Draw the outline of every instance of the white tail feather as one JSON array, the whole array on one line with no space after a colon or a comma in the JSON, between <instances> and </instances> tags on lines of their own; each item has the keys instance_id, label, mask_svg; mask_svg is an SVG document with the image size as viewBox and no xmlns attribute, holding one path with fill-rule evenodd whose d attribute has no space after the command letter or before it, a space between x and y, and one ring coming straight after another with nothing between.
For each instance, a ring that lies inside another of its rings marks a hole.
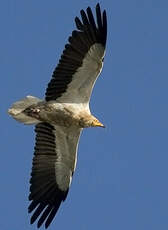
<instances>
[{"instance_id":1,"label":"white tail feather","mask_svg":"<svg viewBox=\"0 0 168 230\"><path fill-rule=\"evenodd\" d=\"M21 100L14 103L8 111L8 112L13 118L19 122L21 122L25 124L36 124L40 122L36 119L25 115L23 112L25 109L34 104L36 104L42 101L42 100L39 99L39 98L31 96L27 96Z\"/></svg>"}]
</instances>

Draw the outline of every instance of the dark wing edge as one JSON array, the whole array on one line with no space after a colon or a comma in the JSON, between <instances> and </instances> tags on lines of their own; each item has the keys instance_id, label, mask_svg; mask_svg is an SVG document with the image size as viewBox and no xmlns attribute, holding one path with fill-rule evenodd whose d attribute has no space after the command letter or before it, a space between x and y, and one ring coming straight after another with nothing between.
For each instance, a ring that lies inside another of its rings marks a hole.
<instances>
[{"instance_id":1,"label":"dark wing edge","mask_svg":"<svg viewBox=\"0 0 168 230\"><path fill-rule=\"evenodd\" d=\"M45 229L49 226L53 219L62 201L66 199L68 193L68 189L65 191L60 190L56 183L55 170L55 163L57 157L55 151L55 136L54 134L55 128L51 125L47 123L41 123L35 126L36 137L35 152L34 154L32 170L30 182L30 191L29 200L32 201L28 209L28 213L34 212L31 218L31 224L33 224L39 216L39 219L37 225L38 229L45 221Z\"/></svg>"},{"instance_id":2,"label":"dark wing edge","mask_svg":"<svg viewBox=\"0 0 168 230\"><path fill-rule=\"evenodd\" d=\"M80 12L82 20L77 17L75 19L76 26L78 30L74 30L68 40L70 42L64 46L65 48L61 57L58 64L53 73L52 78L48 85L45 96L45 101L55 100L63 94L67 89L68 85L72 80L73 75L74 75L78 68L82 66L82 62L85 56L93 45L96 43L100 43L105 49L107 36L107 19L105 10L101 13L100 5L98 3L96 6L96 24L90 7L87 8L86 11L82 10Z\"/></svg>"}]
</instances>

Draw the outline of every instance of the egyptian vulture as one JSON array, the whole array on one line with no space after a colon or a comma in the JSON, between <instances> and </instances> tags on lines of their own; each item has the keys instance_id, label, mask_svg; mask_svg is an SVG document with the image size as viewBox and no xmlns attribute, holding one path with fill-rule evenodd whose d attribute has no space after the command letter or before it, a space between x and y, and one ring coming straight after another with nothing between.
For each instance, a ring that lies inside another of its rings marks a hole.
<instances>
[{"instance_id":1,"label":"egyptian vulture","mask_svg":"<svg viewBox=\"0 0 168 230\"><path fill-rule=\"evenodd\" d=\"M69 38L58 64L54 71L45 93L45 99L41 100L33 96L29 96L19 101L14 103L8 111L11 116L18 121L27 124L34 124L36 135L34 153L30 183L30 190L29 199L31 202L28 208L29 213L33 212L31 219L31 224L38 220L37 225L38 229L45 221L45 229L50 225L62 201L66 199L76 165L78 143L82 129L88 127L105 127L102 123L91 114L89 107L89 103L92 90L96 80L102 69L105 52L106 39L107 35L107 22L105 9L102 14L99 4L96 7L96 20L95 20L90 7L80 11L81 16L81 20L76 16L75 21L77 30L74 30Z\"/></svg>"}]
</instances>

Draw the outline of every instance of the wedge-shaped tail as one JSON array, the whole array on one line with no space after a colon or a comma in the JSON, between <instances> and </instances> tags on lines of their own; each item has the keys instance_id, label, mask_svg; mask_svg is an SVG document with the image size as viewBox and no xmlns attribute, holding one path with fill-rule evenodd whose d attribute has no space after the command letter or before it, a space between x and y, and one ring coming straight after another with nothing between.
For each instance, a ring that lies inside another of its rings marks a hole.
<instances>
[{"instance_id":1,"label":"wedge-shaped tail","mask_svg":"<svg viewBox=\"0 0 168 230\"><path fill-rule=\"evenodd\" d=\"M14 103L8 111L8 112L13 118L19 122L29 125L34 124L40 123L39 122L37 119L27 116L23 111L27 108L32 105L36 105L38 103L42 101L42 100L39 99L39 98L31 96L27 96L21 100Z\"/></svg>"}]
</instances>

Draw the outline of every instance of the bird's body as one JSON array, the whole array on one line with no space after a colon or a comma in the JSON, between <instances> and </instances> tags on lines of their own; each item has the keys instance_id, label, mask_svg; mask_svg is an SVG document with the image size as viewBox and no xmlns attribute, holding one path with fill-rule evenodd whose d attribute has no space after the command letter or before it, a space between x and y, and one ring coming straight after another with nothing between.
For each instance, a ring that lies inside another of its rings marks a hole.
<instances>
[{"instance_id":1,"label":"bird's body","mask_svg":"<svg viewBox=\"0 0 168 230\"><path fill-rule=\"evenodd\" d=\"M46 122L53 125L58 125L64 127L68 127L72 126L78 128L96 127L97 126L104 127L104 125L99 122L90 112L89 106L84 103L61 103L54 101L50 101L48 102L44 101L40 101L40 99L31 96L27 96L26 98L21 101L25 103L28 99L30 103L31 99L34 99L33 102L37 99L37 102L30 105L23 110L22 104L21 109L21 111L18 107L18 103L14 104L12 108L8 111L10 115L11 115L17 120L23 122L21 123L30 124L36 124L42 122Z\"/></svg>"},{"instance_id":2,"label":"bird's body","mask_svg":"<svg viewBox=\"0 0 168 230\"><path fill-rule=\"evenodd\" d=\"M96 11L97 25L89 6L86 11L81 10L82 23L77 16L75 19L77 30L73 31L68 44L66 45L58 65L54 71L46 91L45 100L41 100L33 96L29 96L19 101L14 103L8 112L16 120L25 124L31 124L35 125L36 138L35 147L32 170L30 182L30 192L29 199L31 203L28 209L30 212L34 212L31 218L31 223L33 223L39 218L37 226L39 227L45 222L46 229L53 219L62 201L66 199L76 165L78 144L80 135L83 128L92 127L105 127L91 114L89 106L90 97L96 80L102 69L106 43L107 29L106 12L101 13L99 4L97 4Z\"/></svg>"}]
</instances>

